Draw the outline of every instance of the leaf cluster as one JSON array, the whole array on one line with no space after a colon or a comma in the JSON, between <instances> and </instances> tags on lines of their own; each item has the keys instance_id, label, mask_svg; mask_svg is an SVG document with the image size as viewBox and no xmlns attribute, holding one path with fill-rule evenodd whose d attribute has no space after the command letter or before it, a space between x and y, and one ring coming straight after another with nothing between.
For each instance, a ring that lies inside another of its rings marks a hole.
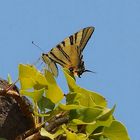
<instances>
[{"instance_id":1,"label":"leaf cluster","mask_svg":"<svg viewBox=\"0 0 140 140\"><path fill-rule=\"evenodd\" d=\"M43 124L39 131L41 136L48 138L52 140L58 139L77 140L130 140L126 130L125 126L114 118L113 113L115 109L115 104L110 110L107 106L107 102L105 98L100 94L83 88L76 84L76 81L74 77L72 77L67 69L63 69L64 74L66 79L69 90L69 92L65 95L57 83L53 75L46 69L42 72L38 71L34 66L19 64L19 78L21 87L20 89L20 93L25 96L29 97L33 104L34 116L36 125ZM38 120L42 120L41 122Z\"/></svg>"}]
</instances>

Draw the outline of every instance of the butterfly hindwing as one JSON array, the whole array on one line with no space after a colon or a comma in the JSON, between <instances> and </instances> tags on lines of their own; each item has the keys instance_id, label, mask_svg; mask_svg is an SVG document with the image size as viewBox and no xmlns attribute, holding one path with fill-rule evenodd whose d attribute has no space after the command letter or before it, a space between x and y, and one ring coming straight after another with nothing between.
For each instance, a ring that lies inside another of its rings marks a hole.
<instances>
[{"instance_id":1,"label":"butterfly hindwing","mask_svg":"<svg viewBox=\"0 0 140 140\"><path fill-rule=\"evenodd\" d=\"M42 56L44 63L46 63L47 64L49 69L53 74L53 75L57 77L58 75L58 68L55 62L50 58L49 58L47 54L42 54Z\"/></svg>"}]
</instances>

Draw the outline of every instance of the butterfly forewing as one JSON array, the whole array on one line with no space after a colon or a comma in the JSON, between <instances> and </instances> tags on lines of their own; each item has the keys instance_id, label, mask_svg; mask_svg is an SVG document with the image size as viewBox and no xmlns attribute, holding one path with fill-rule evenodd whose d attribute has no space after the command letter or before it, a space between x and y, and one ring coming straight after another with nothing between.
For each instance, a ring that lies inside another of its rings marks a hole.
<instances>
[{"instance_id":1,"label":"butterfly forewing","mask_svg":"<svg viewBox=\"0 0 140 140\"><path fill-rule=\"evenodd\" d=\"M43 61L49 66L52 72L56 77L58 73L58 70L56 64L57 63L61 65L61 66L69 69L71 67L79 69L78 68L82 60L82 52L86 45L94 30L94 27L87 27L72 35L65 39L49 52L46 54L42 54Z\"/></svg>"}]
</instances>

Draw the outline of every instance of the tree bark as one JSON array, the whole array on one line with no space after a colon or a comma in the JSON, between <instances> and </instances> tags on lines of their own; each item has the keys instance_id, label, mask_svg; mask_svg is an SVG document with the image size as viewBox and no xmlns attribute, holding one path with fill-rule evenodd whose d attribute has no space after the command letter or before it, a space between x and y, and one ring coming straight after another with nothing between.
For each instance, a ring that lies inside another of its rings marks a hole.
<instances>
[{"instance_id":1,"label":"tree bark","mask_svg":"<svg viewBox=\"0 0 140 140\"><path fill-rule=\"evenodd\" d=\"M6 81L0 78L0 138L5 138L8 140L15 140L16 137L21 134L30 129L35 127L34 119L27 100L26 99L21 97L19 94L18 88L14 85L12 86Z\"/></svg>"}]
</instances>

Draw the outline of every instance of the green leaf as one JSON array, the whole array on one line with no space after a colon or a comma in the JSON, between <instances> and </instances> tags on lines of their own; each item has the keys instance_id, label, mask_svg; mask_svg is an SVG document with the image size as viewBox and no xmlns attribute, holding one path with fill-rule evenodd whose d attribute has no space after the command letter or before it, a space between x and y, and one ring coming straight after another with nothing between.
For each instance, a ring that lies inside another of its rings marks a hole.
<instances>
[{"instance_id":1,"label":"green leaf","mask_svg":"<svg viewBox=\"0 0 140 140\"><path fill-rule=\"evenodd\" d=\"M81 105L87 107L92 107L96 106L96 105L92 97L92 96L84 94L85 93L70 93L66 95L66 98L67 104L74 104Z\"/></svg>"},{"instance_id":2,"label":"green leaf","mask_svg":"<svg viewBox=\"0 0 140 140\"><path fill-rule=\"evenodd\" d=\"M89 135L96 129L99 127L104 126L109 127L111 124L113 120L113 118L111 115L107 120L103 121L97 120L92 123L94 124L90 123L86 126L86 133Z\"/></svg>"},{"instance_id":3,"label":"green leaf","mask_svg":"<svg viewBox=\"0 0 140 140\"><path fill-rule=\"evenodd\" d=\"M12 81L11 75L9 74L8 74L7 79L9 84L10 84L14 83Z\"/></svg>"},{"instance_id":4,"label":"green leaf","mask_svg":"<svg viewBox=\"0 0 140 140\"><path fill-rule=\"evenodd\" d=\"M28 77L28 78L32 77L34 79L36 75L37 70L36 69L33 65L30 65L26 64L28 65L23 64L19 64L18 68L19 66L19 79L20 79L24 77Z\"/></svg>"},{"instance_id":5,"label":"green leaf","mask_svg":"<svg viewBox=\"0 0 140 140\"><path fill-rule=\"evenodd\" d=\"M87 140L87 138L86 134L81 133L77 134L68 130L66 127L66 125L63 125L62 127L64 130L66 134L67 140Z\"/></svg>"},{"instance_id":6,"label":"green leaf","mask_svg":"<svg viewBox=\"0 0 140 140\"><path fill-rule=\"evenodd\" d=\"M86 109L82 109L78 110L79 114L79 118L77 118L85 122L89 123L95 121L98 116L102 113L102 109L96 108L84 108Z\"/></svg>"},{"instance_id":7,"label":"green leaf","mask_svg":"<svg viewBox=\"0 0 140 140\"><path fill-rule=\"evenodd\" d=\"M76 110L71 110L69 116L70 116L70 120L76 124L80 125L81 124L92 124L96 123L94 122L102 112L103 110L99 108L90 108L82 106L77 106L79 105L75 106L67 106L70 107L74 107L72 108L67 108L70 109L74 109ZM78 108L80 107L80 109Z\"/></svg>"},{"instance_id":8,"label":"green leaf","mask_svg":"<svg viewBox=\"0 0 140 140\"><path fill-rule=\"evenodd\" d=\"M64 132L65 131L61 128L60 128L53 134L55 139L57 136L58 138L58 136L63 134Z\"/></svg>"},{"instance_id":9,"label":"green leaf","mask_svg":"<svg viewBox=\"0 0 140 140\"><path fill-rule=\"evenodd\" d=\"M36 88L38 86L41 88L45 87L47 90L48 84L48 83L44 75L38 71L37 70L35 79L36 83L36 84L35 86L34 84L34 89L36 85Z\"/></svg>"},{"instance_id":10,"label":"green leaf","mask_svg":"<svg viewBox=\"0 0 140 140\"><path fill-rule=\"evenodd\" d=\"M19 64L18 69L19 67L19 78L21 86L22 89L26 89L31 88L33 87L35 83L35 79L36 71L34 68L34 67L27 65Z\"/></svg>"},{"instance_id":11,"label":"green leaf","mask_svg":"<svg viewBox=\"0 0 140 140\"><path fill-rule=\"evenodd\" d=\"M52 140L54 140L55 136L54 138L54 135L48 132L43 128L42 127L40 132L41 136L47 137L51 139Z\"/></svg>"},{"instance_id":12,"label":"green leaf","mask_svg":"<svg viewBox=\"0 0 140 140\"><path fill-rule=\"evenodd\" d=\"M98 106L100 105L96 105L94 101L94 96L95 98L94 94L90 93L92 94L86 93L75 93L73 92L66 95L66 100L67 104L72 104L81 105L86 107L93 108ZM104 107L100 106L101 109Z\"/></svg>"},{"instance_id":13,"label":"green leaf","mask_svg":"<svg viewBox=\"0 0 140 140\"><path fill-rule=\"evenodd\" d=\"M84 94L86 98L86 95L88 97L91 104L89 104L90 108L91 106L93 103L93 102L97 105L105 107L107 106L107 103L104 97L99 94L95 92L90 91L83 88L80 88L80 87L76 89L75 92Z\"/></svg>"},{"instance_id":14,"label":"green leaf","mask_svg":"<svg viewBox=\"0 0 140 140\"><path fill-rule=\"evenodd\" d=\"M19 64L19 78L21 86L21 89L25 90L26 89L30 89L34 88L37 89L41 88L45 87L43 88L47 87L48 84L46 79L44 75L38 71L35 67L31 65L27 65Z\"/></svg>"},{"instance_id":15,"label":"green leaf","mask_svg":"<svg viewBox=\"0 0 140 140\"><path fill-rule=\"evenodd\" d=\"M73 92L75 88L76 90L77 86L75 80L70 74L67 70L68 69L63 69L64 74L67 81L68 86L70 91Z\"/></svg>"},{"instance_id":16,"label":"green leaf","mask_svg":"<svg viewBox=\"0 0 140 140\"><path fill-rule=\"evenodd\" d=\"M67 130L65 130L66 136L67 136L67 140L77 140L78 138L76 134L77 133L73 133Z\"/></svg>"},{"instance_id":17,"label":"green leaf","mask_svg":"<svg viewBox=\"0 0 140 140\"><path fill-rule=\"evenodd\" d=\"M99 140L111 140L102 136L100 136Z\"/></svg>"},{"instance_id":18,"label":"green leaf","mask_svg":"<svg viewBox=\"0 0 140 140\"><path fill-rule=\"evenodd\" d=\"M69 129L70 130L74 132L78 132L78 126L72 123L69 123L67 126Z\"/></svg>"},{"instance_id":19,"label":"green leaf","mask_svg":"<svg viewBox=\"0 0 140 140\"><path fill-rule=\"evenodd\" d=\"M24 89L32 88L35 83L36 70L35 69L33 66L27 65L19 64L19 79L21 84L21 88Z\"/></svg>"},{"instance_id":20,"label":"green leaf","mask_svg":"<svg viewBox=\"0 0 140 140\"><path fill-rule=\"evenodd\" d=\"M110 126L111 127L105 127L103 133L103 135L111 140L130 140L129 135L128 137L127 131L125 127L122 123L119 122L114 120L114 122L113 120Z\"/></svg>"},{"instance_id":21,"label":"green leaf","mask_svg":"<svg viewBox=\"0 0 140 140\"><path fill-rule=\"evenodd\" d=\"M72 122L73 123L76 125L90 125L88 124L93 125L97 122L95 121L89 122L85 122L81 120L77 119L73 119Z\"/></svg>"},{"instance_id":22,"label":"green leaf","mask_svg":"<svg viewBox=\"0 0 140 140\"><path fill-rule=\"evenodd\" d=\"M43 128L41 128L41 136L47 137L51 139L52 140L53 140L58 137L58 136L63 134L64 132L65 131L61 128L60 128L53 134L52 134L48 132Z\"/></svg>"},{"instance_id":23,"label":"green leaf","mask_svg":"<svg viewBox=\"0 0 140 140\"><path fill-rule=\"evenodd\" d=\"M45 76L48 83L48 89L46 91L46 97L52 101L53 103L57 103L63 99L64 95L61 89L57 84L54 78L54 77L51 72L47 71L45 71Z\"/></svg>"},{"instance_id":24,"label":"green leaf","mask_svg":"<svg viewBox=\"0 0 140 140\"><path fill-rule=\"evenodd\" d=\"M70 92L74 92L76 93L83 94L83 98L85 98L84 101L85 99L84 103L88 105L85 106L91 106L89 107L96 105L94 104L106 107L107 105L107 103L104 97L99 94L95 92L90 91L83 88L82 88L76 84L75 80L71 77L65 69L63 70L64 72L64 74L66 78L69 88Z\"/></svg>"},{"instance_id":25,"label":"green leaf","mask_svg":"<svg viewBox=\"0 0 140 140\"><path fill-rule=\"evenodd\" d=\"M51 102L51 100L43 96L42 96L40 100L38 102L38 106L41 111L41 112L45 112L46 108L47 109L53 110L55 106L55 104Z\"/></svg>"},{"instance_id":26,"label":"green leaf","mask_svg":"<svg viewBox=\"0 0 140 140\"><path fill-rule=\"evenodd\" d=\"M45 76L47 81L49 85L57 85L56 81L52 73L49 71L45 69Z\"/></svg>"},{"instance_id":27,"label":"green leaf","mask_svg":"<svg viewBox=\"0 0 140 140\"><path fill-rule=\"evenodd\" d=\"M77 136L77 140L88 140L87 135L83 133L78 133Z\"/></svg>"},{"instance_id":28,"label":"green leaf","mask_svg":"<svg viewBox=\"0 0 140 140\"><path fill-rule=\"evenodd\" d=\"M33 90L35 91L31 92L24 90L20 90L20 94L23 95L27 96L34 100L35 102L39 101L42 97L45 89L44 88L39 90Z\"/></svg>"},{"instance_id":29,"label":"green leaf","mask_svg":"<svg viewBox=\"0 0 140 140\"><path fill-rule=\"evenodd\" d=\"M71 105L65 105L60 103L59 106L62 110L69 111L69 110L78 109L85 108L85 107L78 105L73 105L75 104Z\"/></svg>"},{"instance_id":30,"label":"green leaf","mask_svg":"<svg viewBox=\"0 0 140 140\"><path fill-rule=\"evenodd\" d=\"M33 88L34 84L35 86L35 81L31 78L24 78L20 79L21 90L22 88L23 90Z\"/></svg>"},{"instance_id":31,"label":"green leaf","mask_svg":"<svg viewBox=\"0 0 140 140\"><path fill-rule=\"evenodd\" d=\"M59 86L55 85L50 85L49 84L48 89L46 92L46 97L52 101L53 103L57 103L63 99L64 95L62 91Z\"/></svg>"},{"instance_id":32,"label":"green leaf","mask_svg":"<svg viewBox=\"0 0 140 140\"><path fill-rule=\"evenodd\" d=\"M93 125L87 125L86 127L86 131L89 135L97 128L101 126L104 126L109 127L111 124L113 120L113 116L112 115L115 109L115 104L114 107L111 109L105 108L104 107L102 112L96 119L96 123Z\"/></svg>"},{"instance_id":33,"label":"green leaf","mask_svg":"<svg viewBox=\"0 0 140 140\"><path fill-rule=\"evenodd\" d=\"M115 109L116 105L114 105L112 109L104 108L103 112L102 112L98 118L98 120L104 121L108 119L113 113Z\"/></svg>"},{"instance_id":34,"label":"green leaf","mask_svg":"<svg viewBox=\"0 0 140 140\"><path fill-rule=\"evenodd\" d=\"M34 111L35 116L43 117L47 117L51 115L50 114L46 114L45 112L45 114L36 112Z\"/></svg>"},{"instance_id":35,"label":"green leaf","mask_svg":"<svg viewBox=\"0 0 140 140\"><path fill-rule=\"evenodd\" d=\"M74 75L66 68L62 68L62 69L64 73L65 75L65 73L69 75L75 82L76 80L76 79Z\"/></svg>"}]
</instances>

